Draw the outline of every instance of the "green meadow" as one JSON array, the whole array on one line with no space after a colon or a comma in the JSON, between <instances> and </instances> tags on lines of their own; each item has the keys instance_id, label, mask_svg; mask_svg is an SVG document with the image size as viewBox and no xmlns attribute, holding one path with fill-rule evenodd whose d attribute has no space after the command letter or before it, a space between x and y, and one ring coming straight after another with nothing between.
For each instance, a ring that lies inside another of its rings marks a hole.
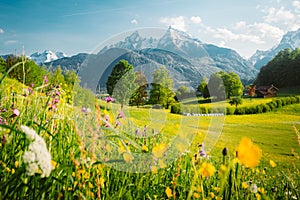
<instances>
[{"instance_id":1,"label":"green meadow","mask_svg":"<svg viewBox=\"0 0 300 200\"><path fill-rule=\"evenodd\" d=\"M120 113L120 105L96 99L92 102L96 105L91 108L73 105L70 101L70 92L60 87L50 87L45 83L28 94L23 93L29 87L7 78L1 83L1 124L0 135L2 139L0 149L0 199L299 199L299 186L300 174L299 170L300 139L299 130L300 104L287 105L267 113L246 115L200 116L200 117L171 114L170 110L146 108L126 107ZM273 99L245 99L243 105L256 105L269 102ZM194 104L192 99L187 106L200 106ZM217 106L210 104L202 104L201 106ZM224 102L219 104L230 105Z\"/></svg>"}]
</instances>

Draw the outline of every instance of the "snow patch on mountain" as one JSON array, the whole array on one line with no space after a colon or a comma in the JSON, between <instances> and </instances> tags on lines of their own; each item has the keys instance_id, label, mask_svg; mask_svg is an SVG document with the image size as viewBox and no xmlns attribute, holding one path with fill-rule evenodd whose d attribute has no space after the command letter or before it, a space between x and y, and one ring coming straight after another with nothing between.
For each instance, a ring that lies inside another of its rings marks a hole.
<instances>
[{"instance_id":1,"label":"snow patch on mountain","mask_svg":"<svg viewBox=\"0 0 300 200\"><path fill-rule=\"evenodd\" d=\"M249 62L251 63L258 69L265 65L270 61L282 50L289 48L293 50L300 47L300 27L298 30L294 31L290 31L285 34L278 45L269 50L264 51L258 50L256 51L254 55L253 55L249 58Z\"/></svg>"},{"instance_id":2,"label":"snow patch on mountain","mask_svg":"<svg viewBox=\"0 0 300 200\"><path fill-rule=\"evenodd\" d=\"M49 50L45 50L45 51L41 53L37 52L36 52L32 54L31 54L29 58L35 62L40 65L44 63L50 62L61 58L67 57L67 55L65 53L61 52L54 52Z\"/></svg>"}]
</instances>

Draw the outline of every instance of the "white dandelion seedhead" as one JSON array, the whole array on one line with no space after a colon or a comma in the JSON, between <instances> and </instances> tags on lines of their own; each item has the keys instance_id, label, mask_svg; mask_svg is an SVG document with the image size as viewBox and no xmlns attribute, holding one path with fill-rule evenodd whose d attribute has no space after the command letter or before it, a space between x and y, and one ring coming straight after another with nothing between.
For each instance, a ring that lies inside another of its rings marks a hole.
<instances>
[{"instance_id":1,"label":"white dandelion seedhead","mask_svg":"<svg viewBox=\"0 0 300 200\"><path fill-rule=\"evenodd\" d=\"M26 134L26 137L32 141L29 146L28 150L24 152L23 157L24 162L27 166L26 167L27 173L29 176L33 176L36 172L37 173L41 172L41 177L48 177L52 171L51 156L47 148L45 141L32 129L26 126L21 126L21 130Z\"/></svg>"},{"instance_id":2,"label":"white dandelion seedhead","mask_svg":"<svg viewBox=\"0 0 300 200\"><path fill-rule=\"evenodd\" d=\"M257 193L258 189L257 185L254 183L255 184L251 184L249 189L251 189L249 190L253 193Z\"/></svg>"}]
</instances>

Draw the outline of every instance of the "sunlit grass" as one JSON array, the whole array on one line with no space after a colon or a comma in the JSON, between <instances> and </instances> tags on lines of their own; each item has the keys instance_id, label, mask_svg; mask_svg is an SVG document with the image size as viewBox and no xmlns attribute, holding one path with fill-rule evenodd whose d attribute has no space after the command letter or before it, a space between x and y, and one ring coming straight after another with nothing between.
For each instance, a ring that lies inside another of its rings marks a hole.
<instances>
[{"instance_id":1,"label":"sunlit grass","mask_svg":"<svg viewBox=\"0 0 300 200\"><path fill-rule=\"evenodd\" d=\"M125 118L118 118L119 105L96 100L96 106L89 111L69 104L66 99L66 91L59 89L60 95L53 95L57 89L52 89L46 92L41 89L36 89L34 94L23 96L23 90L26 86L17 83L11 87L7 86L14 80L7 79L1 90L2 96L1 100L0 155L0 199L168 199L217 199L230 197L234 199L289 199L299 197L299 156L299 139L294 131L300 129L299 118L300 104L290 105L276 111L264 114L196 117L171 114L169 110L164 110L147 108L123 107ZM41 173L36 173L32 176L27 173L27 165L24 161L23 155L31 142L20 129L21 124L30 127L45 140L47 148L51 155L52 171L48 177L41 177ZM262 150L262 157L257 167L248 168L236 158L236 150L243 136L251 139L256 146ZM220 137L214 147L205 146L203 151L213 148L210 152L201 152L205 157L200 156L201 145L207 135L212 120L219 119L220 124L223 117L225 120ZM139 166L146 169L146 173L132 173L128 172L132 167L137 158L135 152L140 154L147 153L151 156ZM126 170L118 171L113 164L123 164ZM172 163L165 159L171 149ZM254 100L261 103L270 99ZM229 148L226 152L222 154L224 147ZM16 115L15 108L21 112ZM55 103L56 96L60 101ZM257 191L251 190L257 186ZM249 100L248 104L254 103Z\"/></svg>"}]
</instances>

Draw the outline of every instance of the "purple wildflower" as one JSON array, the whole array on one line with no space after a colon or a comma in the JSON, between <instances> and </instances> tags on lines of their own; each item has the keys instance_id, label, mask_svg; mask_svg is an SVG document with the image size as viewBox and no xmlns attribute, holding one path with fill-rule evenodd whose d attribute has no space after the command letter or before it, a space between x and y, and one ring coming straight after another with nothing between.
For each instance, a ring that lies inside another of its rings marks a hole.
<instances>
[{"instance_id":1,"label":"purple wildflower","mask_svg":"<svg viewBox=\"0 0 300 200\"><path fill-rule=\"evenodd\" d=\"M124 114L122 110L120 110L118 114L117 119L124 118Z\"/></svg>"},{"instance_id":2,"label":"purple wildflower","mask_svg":"<svg viewBox=\"0 0 300 200\"><path fill-rule=\"evenodd\" d=\"M1 143L2 141L2 145L4 145L5 144L7 140L5 139L7 138L6 135L3 135L2 139Z\"/></svg>"},{"instance_id":3,"label":"purple wildflower","mask_svg":"<svg viewBox=\"0 0 300 200\"><path fill-rule=\"evenodd\" d=\"M115 99L109 96L105 98L105 99L107 103L115 101L113 100Z\"/></svg>"},{"instance_id":4,"label":"purple wildflower","mask_svg":"<svg viewBox=\"0 0 300 200\"><path fill-rule=\"evenodd\" d=\"M86 108L84 107L82 107L81 112L85 113L86 112Z\"/></svg>"},{"instance_id":5,"label":"purple wildflower","mask_svg":"<svg viewBox=\"0 0 300 200\"><path fill-rule=\"evenodd\" d=\"M29 87L30 86L32 89L34 87L34 83L30 83Z\"/></svg>"},{"instance_id":6,"label":"purple wildflower","mask_svg":"<svg viewBox=\"0 0 300 200\"><path fill-rule=\"evenodd\" d=\"M56 90L55 94L58 96L61 94L60 92Z\"/></svg>"},{"instance_id":7,"label":"purple wildflower","mask_svg":"<svg viewBox=\"0 0 300 200\"><path fill-rule=\"evenodd\" d=\"M121 122L118 120L117 119L115 127L121 126Z\"/></svg>"},{"instance_id":8,"label":"purple wildflower","mask_svg":"<svg viewBox=\"0 0 300 200\"><path fill-rule=\"evenodd\" d=\"M198 153L200 156L201 157L206 157L207 156L206 152L204 148L204 144L203 142L200 146L201 148Z\"/></svg>"},{"instance_id":9,"label":"purple wildflower","mask_svg":"<svg viewBox=\"0 0 300 200\"><path fill-rule=\"evenodd\" d=\"M14 109L13 112L13 114L9 117L14 117L19 116L20 112L18 109Z\"/></svg>"},{"instance_id":10,"label":"purple wildflower","mask_svg":"<svg viewBox=\"0 0 300 200\"><path fill-rule=\"evenodd\" d=\"M46 77L48 76L43 76L44 82L47 83L49 82L48 78Z\"/></svg>"},{"instance_id":11,"label":"purple wildflower","mask_svg":"<svg viewBox=\"0 0 300 200\"><path fill-rule=\"evenodd\" d=\"M59 99L54 99L53 102L55 104L59 102Z\"/></svg>"},{"instance_id":12,"label":"purple wildflower","mask_svg":"<svg viewBox=\"0 0 300 200\"><path fill-rule=\"evenodd\" d=\"M136 129L135 133L137 134L135 135L140 135L141 133L139 129Z\"/></svg>"}]
</instances>

